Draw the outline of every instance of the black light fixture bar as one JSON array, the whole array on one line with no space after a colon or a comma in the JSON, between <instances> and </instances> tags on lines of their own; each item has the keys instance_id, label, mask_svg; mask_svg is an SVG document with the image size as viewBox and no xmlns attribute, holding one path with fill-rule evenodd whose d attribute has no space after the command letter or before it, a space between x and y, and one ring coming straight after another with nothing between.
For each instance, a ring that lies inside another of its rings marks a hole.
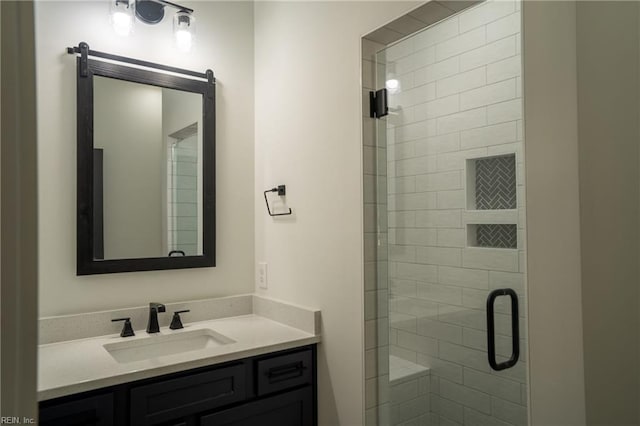
<instances>
[{"instance_id":1,"label":"black light fixture bar","mask_svg":"<svg viewBox=\"0 0 640 426\"><path fill-rule=\"evenodd\" d=\"M209 80L209 73L201 73L170 66L153 63L145 61L97 51L93 50L88 50L88 56L96 57L145 67L152 68L174 73L191 76L204 79ZM80 47L76 46L77 47L67 47L67 54L81 54L82 52ZM215 78L212 78L211 82L215 83Z\"/></svg>"},{"instance_id":2,"label":"black light fixture bar","mask_svg":"<svg viewBox=\"0 0 640 426\"><path fill-rule=\"evenodd\" d=\"M193 13L194 11L195 10L185 7L181 6L181 5L164 0L149 0L161 4L173 7L180 10L180 11L184 11L189 13Z\"/></svg>"}]
</instances>

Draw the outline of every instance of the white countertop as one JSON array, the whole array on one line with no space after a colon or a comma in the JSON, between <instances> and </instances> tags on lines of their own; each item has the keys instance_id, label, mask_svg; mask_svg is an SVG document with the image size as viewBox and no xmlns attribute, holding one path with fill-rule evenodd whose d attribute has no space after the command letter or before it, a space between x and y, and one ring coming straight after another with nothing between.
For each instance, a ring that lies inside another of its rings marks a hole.
<instances>
[{"instance_id":1,"label":"white countertop","mask_svg":"<svg viewBox=\"0 0 640 426\"><path fill-rule=\"evenodd\" d=\"M40 401L128 382L229 361L276 351L298 347L319 342L321 336L303 331L255 314L245 315L191 323L186 324L182 330L171 330L163 327L159 334L149 335L143 330L136 330L136 336L123 338L116 334L40 345L38 355L38 397ZM164 335L208 328L235 341L220 346L126 363L118 363L107 351L103 345L109 343L128 341L132 339L153 339L158 335Z\"/></svg>"}]
</instances>

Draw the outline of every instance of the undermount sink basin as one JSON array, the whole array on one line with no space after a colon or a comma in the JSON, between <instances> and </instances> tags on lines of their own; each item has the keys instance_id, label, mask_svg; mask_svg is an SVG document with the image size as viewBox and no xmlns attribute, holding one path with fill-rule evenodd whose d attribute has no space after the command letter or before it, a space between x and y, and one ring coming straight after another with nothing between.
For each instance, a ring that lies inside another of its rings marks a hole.
<instances>
[{"instance_id":1,"label":"undermount sink basin","mask_svg":"<svg viewBox=\"0 0 640 426\"><path fill-rule=\"evenodd\" d=\"M157 358L165 356L178 354L212 348L235 342L234 340L229 338L210 329L199 329L190 331L173 332L169 334L160 334L147 337L114 343L108 343L103 345L106 350L114 359L120 363L126 363Z\"/></svg>"}]
</instances>

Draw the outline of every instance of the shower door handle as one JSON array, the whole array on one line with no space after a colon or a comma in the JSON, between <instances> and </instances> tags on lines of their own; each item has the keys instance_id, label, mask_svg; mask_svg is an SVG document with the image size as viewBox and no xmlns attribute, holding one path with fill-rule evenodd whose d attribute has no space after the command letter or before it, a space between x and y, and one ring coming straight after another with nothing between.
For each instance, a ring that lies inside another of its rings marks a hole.
<instances>
[{"instance_id":1,"label":"shower door handle","mask_svg":"<svg viewBox=\"0 0 640 426\"><path fill-rule=\"evenodd\" d=\"M487 299L486 305L487 317L488 359L489 363L493 370L498 371L513 367L517 362L519 358L519 319L518 298L516 292L512 289L498 289L491 292ZM495 299L500 296L509 296L511 299L511 315L512 337L512 353L510 359L499 364L496 359L495 342L495 331L494 308Z\"/></svg>"}]
</instances>

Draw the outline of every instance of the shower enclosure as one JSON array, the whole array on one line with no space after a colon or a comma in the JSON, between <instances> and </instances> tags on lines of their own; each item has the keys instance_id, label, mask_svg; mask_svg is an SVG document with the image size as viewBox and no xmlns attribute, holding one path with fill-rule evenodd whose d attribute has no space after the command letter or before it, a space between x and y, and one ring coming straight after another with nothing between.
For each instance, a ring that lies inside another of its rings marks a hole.
<instances>
[{"instance_id":1,"label":"shower enclosure","mask_svg":"<svg viewBox=\"0 0 640 426\"><path fill-rule=\"evenodd\" d=\"M363 39L363 84L373 106L366 101L364 125L365 218L366 424L397 425L527 425L527 341L526 334L524 166L520 42L520 4L516 1L486 1L460 11L461 3L431 2Z\"/></svg>"}]
</instances>

